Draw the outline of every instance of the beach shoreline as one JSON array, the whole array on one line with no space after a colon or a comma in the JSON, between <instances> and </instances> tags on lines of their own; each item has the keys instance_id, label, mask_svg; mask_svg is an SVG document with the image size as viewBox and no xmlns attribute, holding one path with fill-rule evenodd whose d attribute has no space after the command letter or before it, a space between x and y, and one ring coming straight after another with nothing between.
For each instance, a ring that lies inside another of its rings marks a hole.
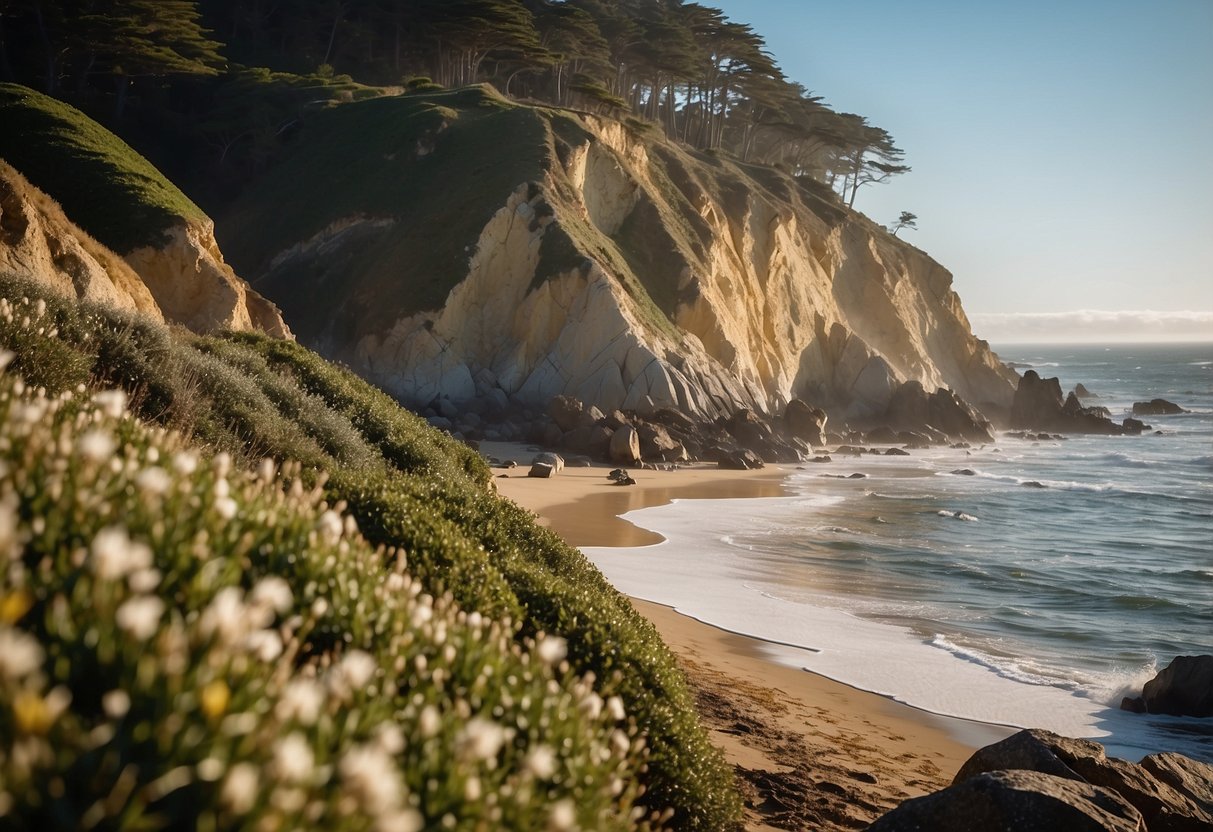
<instances>
[{"instance_id":1,"label":"beach shoreline","mask_svg":"<svg viewBox=\"0 0 1213 832\"><path fill-rule=\"evenodd\" d=\"M654 624L683 667L694 690L703 722L736 771L747 805L746 829L860 829L905 799L944 788L973 750L1010 734L1012 729L933 714L796 667L793 648L734 633L688 616L671 607L633 598L637 610ZM615 486L606 478L607 467L567 468L552 479L529 478L526 466L533 454L521 446L489 443L481 451L498 459L516 459L520 466L496 475L499 493L538 515L540 521L574 546L645 546L661 542L662 537L619 517L626 512L686 499L719 499L792 496L784 484L788 471L777 467L754 471L724 471L710 466L690 466L671 471L634 470L635 486Z\"/></svg>"}]
</instances>

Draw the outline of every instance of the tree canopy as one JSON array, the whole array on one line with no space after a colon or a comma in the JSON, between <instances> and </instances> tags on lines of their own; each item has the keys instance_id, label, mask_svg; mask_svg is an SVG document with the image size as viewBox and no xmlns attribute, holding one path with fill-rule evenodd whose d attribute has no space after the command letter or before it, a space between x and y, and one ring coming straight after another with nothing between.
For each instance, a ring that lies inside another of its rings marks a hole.
<instances>
[{"instance_id":1,"label":"tree canopy","mask_svg":"<svg viewBox=\"0 0 1213 832\"><path fill-rule=\"evenodd\" d=\"M727 152L744 161L772 165L831 186L851 206L861 188L910 170L890 134L857 115L833 111L820 97L785 76L760 33L711 6L684 0L294 0L288 3L265 0L0 0L0 79L21 81L61 97L112 97L113 113L121 115L133 86L151 96L166 83L180 85L198 77L219 76L211 85L189 87L206 111L216 90L226 113L233 113L233 91L248 89L250 100L234 108L259 113L264 92L249 82L261 77L282 90L301 86L282 82L286 76L340 78L366 85L395 86L432 82L450 87L487 81L509 96L602 113L627 114L660 126L667 134L698 149ZM231 139L266 128L225 126L210 142L230 161ZM217 120L202 112L208 125Z\"/></svg>"}]
</instances>

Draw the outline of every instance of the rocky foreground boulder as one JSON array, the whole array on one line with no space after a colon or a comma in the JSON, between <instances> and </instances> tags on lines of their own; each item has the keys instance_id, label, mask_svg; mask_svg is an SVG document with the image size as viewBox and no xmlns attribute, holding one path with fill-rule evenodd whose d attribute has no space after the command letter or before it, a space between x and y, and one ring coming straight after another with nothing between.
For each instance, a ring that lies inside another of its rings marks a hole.
<instances>
[{"instance_id":1,"label":"rocky foreground boulder","mask_svg":"<svg viewBox=\"0 0 1213 832\"><path fill-rule=\"evenodd\" d=\"M1173 753L1151 755L1138 764L1107 756L1101 744L1087 740L1065 738L1043 730L1026 730L977 751L958 771L952 786L934 794L906 802L877 821L869 829L890 832L905 830L1027 830L1067 832L1080 829L1155 832L1206 832L1213 827L1213 766Z\"/></svg>"},{"instance_id":2,"label":"rocky foreground boulder","mask_svg":"<svg viewBox=\"0 0 1213 832\"><path fill-rule=\"evenodd\" d=\"M1178 656L1151 680L1144 685L1142 697L1133 698L1126 697L1121 706L1125 710L1180 716L1213 717L1213 655Z\"/></svg>"}]
</instances>

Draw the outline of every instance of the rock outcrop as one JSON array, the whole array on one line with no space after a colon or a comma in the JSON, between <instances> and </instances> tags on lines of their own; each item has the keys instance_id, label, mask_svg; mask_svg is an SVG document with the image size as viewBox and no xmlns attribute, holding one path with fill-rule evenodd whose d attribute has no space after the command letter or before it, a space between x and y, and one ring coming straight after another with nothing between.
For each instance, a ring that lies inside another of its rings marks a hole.
<instances>
[{"instance_id":1,"label":"rock outcrop","mask_svg":"<svg viewBox=\"0 0 1213 832\"><path fill-rule=\"evenodd\" d=\"M162 245L141 247L126 254L124 259L142 279L168 321L182 324L193 331L203 333L226 329L235 330L260 330L273 337L292 338L291 332L275 305L255 291L226 264L214 237L213 223L208 220L184 220L165 231L165 241Z\"/></svg>"},{"instance_id":2,"label":"rock outcrop","mask_svg":"<svg viewBox=\"0 0 1213 832\"><path fill-rule=\"evenodd\" d=\"M63 293L129 311L143 313L159 321L165 320L160 307L138 274L120 257L99 243L68 219L57 204L6 163L0 160L0 271L51 285Z\"/></svg>"},{"instance_id":3,"label":"rock outcrop","mask_svg":"<svg viewBox=\"0 0 1213 832\"><path fill-rule=\"evenodd\" d=\"M988 442L993 440L993 431L990 422L949 389L939 389L929 395L920 383L916 380L903 383L893 394L883 419L888 429L916 432L937 431L953 439L971 442ZM869 434L869 441L881 441L872 439Z\"/></svg>"},{"instance_id":4,"label":"rock outcrop","mask_svg":"<svg viewBox=\"0 0 1213 832\"><path fill-rule=\"evenodd\" d=\"M459 402L499 392L537 409L554 396L569 395L603 409L651 413L668 406L708 422L742 408L777 415L791 399L802 398L840 418L879 416L900 384L914 379L930 392L945 386L977 406L1009 407L1015 376L971 332L948 272L920 251L838 204L826 191L779 173L690 152L606 118L504 104L489 91L473 89L345 105L299 135L299 160L310 158L312 138L340 133L340 120L351 113L384 118L384 136L397 136L408 119L425 120L433 150L411 158L395 144L362 148L363 156L387 159L373 188L328 177L311 202L285 205L279 194L305 175L288 160L251 188L220 225L225 248L259 289L282 304L302 341L350 364L402 400L423 407L439 396ZM485 156L474 166L454 149L474 136L483 142ZM243 219L273 211L273 227L252 229ZM387 209L381 196L395 185L410 195ZM317 205L334 205L331 216L317 221ZM485 215L463 233L454 225Z\"/></svg>"},{"instance_id":5,"label":"rock outcrop","mask_svg":"<svg viewBox=\"0 0 1213 832\"><path fill-rule=\"evenodd\" d=\"M1202 832L1213 827L1213 766L1171 753L1150 755L1137 764L1107 756L1101 744L1086 740L1065 738L1047 731L1028 729L975 752L956 775L950 788L907 802L872 824L870 830L957 829L1007 830L1131 829L1146 832Z\"/></svg>"},{"instance_id":6,"label":"rock outcrop","mask_svg":"<svg viewBox=\"0 0 1213 832\"><path fill-rule=\"evenodd\" d=\"M1087 433L1117 435L1125 434L1125 428L1113 422L1106 408L1083 406L1074 391L1063 400L1059 378L1042 378L1033 370L1029 370L1021 377L1013 399L1010 416L1010 427L1018 429L1059 431L1066 433Z\"/></svg>"},{"instance_id":7,"label":"rock outcrop","mask_svg":"<svg viewBox=\"0 0 1213 832\"><path fill-rule=\"evenodd\" d=\"M1145 683L1142 696L1138 698L1125 698L1121 707L1126 710L1180 716L1213 717L1213 655L1178 656L1151 680Z\"/></svg>"}]
</instances>

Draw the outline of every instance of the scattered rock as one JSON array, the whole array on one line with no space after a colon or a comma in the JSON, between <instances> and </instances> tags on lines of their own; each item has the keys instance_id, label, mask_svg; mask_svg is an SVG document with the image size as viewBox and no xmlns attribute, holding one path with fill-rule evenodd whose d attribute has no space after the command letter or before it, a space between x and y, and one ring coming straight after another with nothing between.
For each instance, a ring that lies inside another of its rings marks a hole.
<instances>
[{"instance_id":1,"label":"scattered rock","mask_svg":"<svg viewBox=\"0 0 1213 832\"><path fill-rule=\"evenodd\" d=\"M1140 766L1156 778L1185 796L1209 815L1213 815L1213 765L1197 761L1173 752L1166 752L1147 756L1141 760Z\"/></svg>"},{"instance_id":2,"label":"scattered rock","mask_svg":"<svg viewBox=\"0 0 1213 832\"><path fill-rule=\"evenodd\" d=\"M560 455L549 452L541 452L532 459L532 466L539 464L549 465L557 475L565 468L565 460Z\"/></svg>"},{"instance_id":3,"label":"scattered rock","mask_svg":"<svg viewBox=\"0 0 1213 832\"><path fill-rule=\"evenodd\" d=\"M900 448L893 447L886 450L885 453L886 456L911 456L907 451Z\"/></svg>"},{"instance_id":4,"label":"scattered rock","mask_svg":"<svg viewBox=\"0 0 1213 832\"><path fill-rule=\"evenodd\" d=\"M898 429L913 431L928 431L943 435L944 441L949 437L959 440L982 442L993 441L993 431L990 423L967 403L951 390L941 388L928 395L919 381L908 381L898 387L891 398L884 418L887 424Z\"/></svg>"},{"instance_id":5,"label":"scattered rock","mask_svg":"<svg viewBox=\"0 0 1213 832\"><path fill-rule=\"evenodd\" d=\"M936 793L906 801L868 827L868 832L974 832L1022 832L1027 829L1042 832L1144 832L1141 814L1120 796L1108 790L1073 780L1032 771L1015 770L980 774Z\"/></svg>"},{"instance_id":6,"label":"scattered rock","mask_svg":"<svg viewBox=\"0 0 1213 832\"><path fill-rule=\"evenodd\" d=\"M718 460L718 467L722 469L735 470L754 470L764 468L765 464L763 460L751 450L745 449L735 449L722 454Z\"/></svg>"},{"instance_id":7,"label":"scattered rock","mask_svg":"<svg viewBox=\"0 0 1213 832\"><path fill-rule=\"evenodd\" d=\"M1063 401L1059 378L1042 379L1035 371L1029 370L1021 378L1013 400L1010 421L1013 428L1047 429L1078 433L1117 435L1125 434L1125 428L1111 421L1107 408L1084 407L1073 392Z\"/></svg>"},{"instance_id":8,"label":"scattered rock","mask_svg":"<svg viewBox=\"0 0 1213 832\"><path fill-rule=\"evenodd\" d=\"M537 462L532 464L527 477L544 478L551 478L556 472L555 466L547 463Z\"/></svg>"},{"instance_id":9,"label":"scattered rock","mask_svg":"<svg viewBox=\"0 0 1213 832\"><path fill-rule=\"evenodd\" d=\"M1161 398L1156 398L1146 402L1135 402L1132 409L1132 415L1137 416L1175 415L1189 412L1177 404Z\"/></svg>"},{"instance_id":10,"label":"scattered rock","mask_svg":"<svg viewBox=\"0 0 1213 832\"><path fill-rule=\"evenodd\" d=\"M866 443L883 444L894 444L900 441L897 433L891 428L887 426L882 426L869 431L865 436Z\"/></svg>"},{"instance_id":11,"label":"scattered rock","mask_svg":"<svg viewBox=\"0 0 1213 832\"><path fill-rule=\"evenodd\" d=\"M1026 481L1020 484L1022 487L1040 489L1044 489L1048 487L1042 483L1038 481Z\"/></svg>"},{"instance_id":12,"label":"scattered rock","mask_svg":"<svg viewBox=\"0 0 1213 832\"><path fill-rule=\"evenodd\" d=\"M818 447L826 444L825 428L829 417L823 410L811 406L799 399L793 399L788 403L784 413L784 423L787 430L790 435L808 442L811 446Z\"/></svg>"},{"instance_id":13,"label":"scattered rock","mask_svg":"<svg viewBox=\"0 0 1213 832\"><path fill-rule=\"evenodd\" d=\"M1122 426L1127 434L1134 435L1139 435L1144 431L1150 429L1150 426L1137 419L1130 417L1125 417L1122 422Z\"/></svg>"},{"instance_id":14,"label":"scattered rock","mask_svg":"<svg viewBox=\"0 0 1213 832\"><path fill-rule=\"evenodd\" d=\"M1135 711L1180 716L1213 717L1213 655L1178 656L1151 680L1144 685L1142 697L1138 700L1126 699L1131 705L1127 709L1122 701L1122 708Z\"/></svg>"},{"instance_id":15,"label":"scattered rock","mask_svg":"<svg viewBox=\"0 0 1213 832\"><path fill-rule=\"evenodd\" d=\"M833 461L829 455L820 456L814 457L808 460L808 462L815 463L829 463Z\"/></svg>"},{"instance_id":16,"label":"scattered rock","mask_svg":"<svg viewBox=\"0 0 1213 832\"><path fill-rule=\"evenodd\" d=\"M1099 396L1088 389L1084 384L1080 382L1076 386L1073 392L1078 398L1088 399L1093 398L1099 398Z\"/></svg>"},{"instance_id":17,"label":"scattered rock","mask_svg":"<svg viewBox=\"0 0 1213 832\"><path fill-rule=\"evenodd\" d=\"M613 463L635 464L641 462L639 435L635 428L629 425L623 425L613 433L609 447L609 456Z\"/></svg>"},{"instance_id":18,"label":"scattered rock","mask_svg":"<svg viewBox=\"0 0 1213 832\"><path fill-rule=\"evenodd\" d=\"M963 469L955 469L950 472L951 474L961 476L976 476L977 472L972 469L965 468Z\"/></svg>"}]
</instances>

